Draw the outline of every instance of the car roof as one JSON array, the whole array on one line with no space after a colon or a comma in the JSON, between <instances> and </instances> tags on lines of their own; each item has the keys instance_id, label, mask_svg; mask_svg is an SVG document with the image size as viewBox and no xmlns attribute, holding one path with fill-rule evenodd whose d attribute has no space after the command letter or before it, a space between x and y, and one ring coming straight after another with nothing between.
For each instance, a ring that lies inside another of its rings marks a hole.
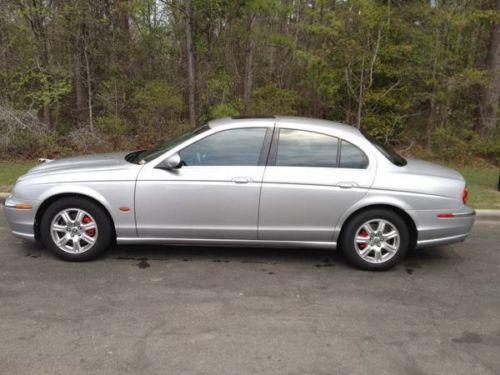
<instances>
[{"instance_id":1,"label":"car roof","mask_svg":"<svg viewBox=\"0 0 500 375\"><path fill-rule=\"evenodd\" d=\"M288 116L268 116L266 117L229 117L221 118L209 121L207 125L211 128L228 125L261 122L269 122L271 121L280 125L288 124L307 125L318 127L323 127L330 130L334 129L352 133L359 133L358 129L352 126L332 121L320 119L302 117Z\"/></svg>"}]
</instances>

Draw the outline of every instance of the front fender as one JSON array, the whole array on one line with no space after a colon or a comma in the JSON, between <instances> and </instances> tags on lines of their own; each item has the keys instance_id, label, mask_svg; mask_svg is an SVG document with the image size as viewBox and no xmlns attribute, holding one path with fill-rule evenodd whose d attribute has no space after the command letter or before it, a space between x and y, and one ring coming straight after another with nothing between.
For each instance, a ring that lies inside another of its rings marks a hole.
<instances>
[{"instance_id":1,"label":"front fender","mask_svg":"<svg viewBox=\"0 0 500 375\"><path fill-rule=\"evenodd\" d=\"M101 204L109 213L114 223L117 237L137 237L134 207L134 199L135 181L106 181L104 182L95 182L83 184L59 184L44 189L37 197L38 205L37 210L40 209L41 205L48 200L60 195L71 195L71 194L84 196L94 200ZM119 209L124 207L128 208L128 211Z\"/></svg>"},{"instance_id":2,"label":"front fender","mask_svg":"<svg viewBox=\"0 0 500 375\"><path fill-rule=\"evenodd\" d=\"M69 184L63 184L61 185L53 186L47 190L43 191L38 198L39 201L39 205L55 196L65 194L69 194L82 195L90 198L97 201L107 209L111 214L111 205L109 201L98 191L89 187L79 185Z\"/></svg>"}]
</instances>

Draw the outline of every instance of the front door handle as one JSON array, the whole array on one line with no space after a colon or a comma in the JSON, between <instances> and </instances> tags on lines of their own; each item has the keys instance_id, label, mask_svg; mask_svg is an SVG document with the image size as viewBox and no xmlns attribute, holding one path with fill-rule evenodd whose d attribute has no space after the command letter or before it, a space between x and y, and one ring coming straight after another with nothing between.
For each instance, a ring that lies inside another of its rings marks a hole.
<instances>
[{"instance_id":1,"label":"front door handle","mask_svg":"<svg viewBox=\"0 0 500 375\"><path fill-rule=\"evenodd\" d=\"M336 185L339 187L343 189L349 189L357 186L357 184L353 182L340 182Z\"/></svg>"},{"instance_id":2,"label":"front door handle","mask_svg":"<svg viewBox=\"0 0 500 375\"><path fill-rule=\"evenodd\" d=\"M230 180L233 182L239 184L246 184L252 181L253 180L249 177L235 177Z\"/></svg>"}]
</instances>

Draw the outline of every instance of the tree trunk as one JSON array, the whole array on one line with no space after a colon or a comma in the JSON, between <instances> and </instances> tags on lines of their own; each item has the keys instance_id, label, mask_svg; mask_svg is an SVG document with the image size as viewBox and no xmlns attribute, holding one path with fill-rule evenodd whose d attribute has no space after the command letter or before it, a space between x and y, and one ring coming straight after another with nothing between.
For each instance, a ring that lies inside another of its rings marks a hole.
<instances>
[{"instance_id":1,"label":"tree trunk","mask_svg":"<svg viewBox=\"0 0 500 375\"><path fill-rule=\"evenodd\" d=\"M362 115L364 96L364 86L365 62L365 58L363 55L362 62L359 84L359 88L358 101L357 99L358 105L357 111L356 126L359 130L360 129L362 120Z\"/></svg>"},{"instance_id":2,"label":"tree trunk","mask_svg":"<svg viewBox=\"0 0 500 375\"><path fill-rule=\"evenodd\" d=\"M87 81L88 99L88 104L89 126L91 132L94 132L93 114L92 93L91 76L89 58L88 59L87 43L84 38L84 53L86 72Z\"/></svg>"},{"instance_id":3,"label":"tree trunk","mask_svg":"<svg viewBox=\"0 0 500 375\"><path fill-rule=\"evenodd\" d=\"M188 89L188 97L189 117L190 125L194 128L196 125L196 114L195 91L196 83L195 79L194 56L192 36L192 30L193 8L192 1L189 1L187 5L187 13L185 23L186 40L187 58Z\"/></svg>"},{"instance_id":4,"label":"tree trunk","mask_svg":"<svg viewBox=\"0 0 500 375\"><path fill-rule=\"evenodd\" d=\"M244 116L248 115L249 103L252 89L253 81L253 63L254 43L252 38L251 31L253 23L253 16L249 23L248 34L248 38L245 63L245 67L243 87L243 106L242 115Z\"/></svg>"},{"instance_id":5,"label":"tree trunk","mask_svg":"<svg viewBox=\"0 0 500 375\"><path fill-rule=\"evenodd\" d=\"M84 90L81 73L82 73L81 50L81 27L79 24L76 36L74 58L74 76L75 88L76 110L76 115L77 125L80 126L84 121L83 117L84 115Z\"/></svg>"},{"instance_id":6,"label":"tree trunk","mask_svg":"<svg viewBox=\"0 0 500 375\"><path fill-rule=\"evenodd\" d=\"M120 39L127 41L129 40L128 36L129 30L129 17L127 1L125 0L115 0L115 6L113 14L113 27L119 30L123 35L120 36Z\"/></svg>"},{"instance_id":7,"label":"tree trunk","mask_svg":"<svg viewBox=\"0 0 500 375\"><path fill-rule=\"evenodd\" d=\"M243 104L243 116L248 114L249 103L252 89L253 77L252 65L253 61L253 42L250 42L249 50L247 54L245 66L245 79L244 83Z\"/></svg>"},{"instance_id":8,"label":"tree trunk","mask_svg":"<svg viewBox=\"0 0 500 375\"><path fill-rule=\"evenodd\" d=\"M125 74L129 71L129 60L130 62L129 47L130 38L129 31L129 17L127 1L123 0L115 0L112 13L112 41L115 47L111 49L111 59L113 66L113 70Z\"/></svg>"},{"instance_id":9,"label":"tree trunk","mask_svg":"<svg viewBox=\"0 0 500 375\"><path fill-rule=\"evenodd\" d=\"M48 75L49 67L49 56L47 31L43 19L47 11L47 9L42 2L40 3L36 0L31 0L31 6L28 6L26 16L30 24L36 44L38 55L38 61L39 67L43 72L44 74ZM50 112L49 103L44 103L42 110L42 121L50 126ZM48 80L45 80L44 89L49 90Z\"/></svg>"},{"instance_id":10,"label":"tree trunk","mask_svg":"<svg viewBox=\"0 0 500 375\"><path fill-rule=\"evenodd\" d=\"M432 135L433 135L436 123L437 111L437 95L438 87L436 82L437 80L437 76L439 53L439 49L441 48L440 41L441 34L438 29L435 36L434 51L433 66L431 75L433 84L432 87L432 91L430 94L429 113L429 117L427 127L425 133L425 139L426 149L431 151L432 145Z\"/></svg>"},{"instance_id":11,"label":"tree trunk","mask_svg":"<svg viewBox=\"0 0 500 375\"><path fill-rule=\"evenodd\" d=\"M497 115L500 96L500 23L496 22L492 27L488 59L488 65L491 77L489 84L484 90L480 129L479 130L480 136L483 138L491 137L496 131L498 119ZM500 9L500 5L497 5L497 9Z\"/></svg>"}]
</instances>

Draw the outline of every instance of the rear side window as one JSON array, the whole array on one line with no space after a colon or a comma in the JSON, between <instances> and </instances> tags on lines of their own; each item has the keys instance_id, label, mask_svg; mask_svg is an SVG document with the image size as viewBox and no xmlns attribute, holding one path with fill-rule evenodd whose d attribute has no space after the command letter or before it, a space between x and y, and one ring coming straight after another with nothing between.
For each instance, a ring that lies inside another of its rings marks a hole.
<instances>
[{"instance_id":1,"label":"rear side window","mask_svg":"<svg viewBox=\"0 0 500 375\"><path fill-rule=\"evenodd\" d=\"M179 152L180 157L186 166L257 166L260 155L267 128L241 128L239 129L232 129L219 132L202 139Z\"/></svg>"},{"instance_id":2,"label":"rear side window","mask_svg":"<svg viewBox=\"0 0 500 375\"><path fill-rule=\"evenodd\" d=\"M276 159L276 166L316 167L320 167L333 168L337 166L337 155L339 142L338 138L318 133L306 131L289 129L280 129Z\"/></svg>"},{"instance_id":3,"label":"rear side window","mask_svg":"<svg viewBox=\"0 0 500 375\"><path fill-rule=\"evenodd\" d=\"M364 152L362 151L356 146L342 139L341 145L341 149L339 167L342 168L349 168L362 169L366 168L368 164L368 160Z\"/></svg>"},{"instance_id":4,"label":"rear side window","mask_svg":"<svg viewBox=\"0 0 500 375\"><path fill-rule=\"evenodd\" d=\"M407 164L407 160L405 158L401 156L389 147L373 138L363 132L362 134L390 161L395 165L400 166L404 166Z\"/></svg>"}]
</instances>

